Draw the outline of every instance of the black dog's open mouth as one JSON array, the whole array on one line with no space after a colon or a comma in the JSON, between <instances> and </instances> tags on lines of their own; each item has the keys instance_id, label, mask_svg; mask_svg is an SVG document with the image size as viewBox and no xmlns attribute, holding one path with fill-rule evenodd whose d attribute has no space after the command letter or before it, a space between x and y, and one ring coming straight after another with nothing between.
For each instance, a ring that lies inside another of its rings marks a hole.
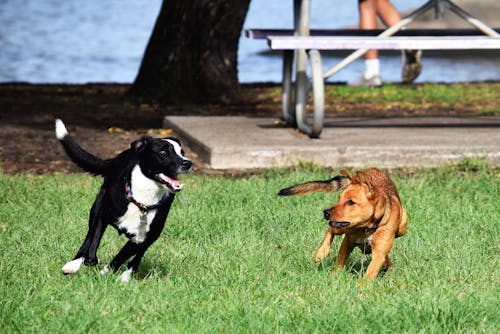
<instances>
[{"instance_id":1,"label":"black dog's open mouth","mask_svg":"<svg viewBox=\"0 0 500 334\"><path fill-rule=\"evenodd\" d=\"M338 222L330 221L329 224L331 227L338 228L343 228L349 225L351 223L347 222Z\"/></svg>"},{"instance_id":2,"label":"black dog's open mouth","mask_svg":"<svg viewBox=\"0 0 500 334\"><path fill-rule=\"evenodd\" d=\"M173 192L177 192L181 190L183 186L181 182L176 178L169 177L162 173L160 173L156 175L156 177L159 182L164 185Z\"/></svg>"}]
</instances>

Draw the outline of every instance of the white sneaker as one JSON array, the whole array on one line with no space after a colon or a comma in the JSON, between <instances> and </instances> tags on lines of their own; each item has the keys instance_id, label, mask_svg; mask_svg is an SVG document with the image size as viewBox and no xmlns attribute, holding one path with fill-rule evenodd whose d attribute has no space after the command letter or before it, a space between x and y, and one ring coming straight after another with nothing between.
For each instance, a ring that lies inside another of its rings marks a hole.
<instances>
[{"instance_id":1,"label":"white sneaker","mask_svg":"<svg viewBox=\"0 0 500 334\"><path fill-rule=\"evenodd\" d=\"M406 84L412 83L419 75L421 72L422 67L421 63L422 51L420 50L403 50L402 53L403 62L402 75L402 82Z\"/></svg>"},{"instance_id":2,"label":"white sneaker","mask_svg":"<svg viewBox=\"0 0 500 334\"><path fill-rule=\"evenodd\" d=\"M367 77L364 73L362 76L348 82L347 84L348 86L359 87L365 86L368 87L381 87L382 85L382 80L380 75L374 75Z\"/></svg>"}]
</instances>

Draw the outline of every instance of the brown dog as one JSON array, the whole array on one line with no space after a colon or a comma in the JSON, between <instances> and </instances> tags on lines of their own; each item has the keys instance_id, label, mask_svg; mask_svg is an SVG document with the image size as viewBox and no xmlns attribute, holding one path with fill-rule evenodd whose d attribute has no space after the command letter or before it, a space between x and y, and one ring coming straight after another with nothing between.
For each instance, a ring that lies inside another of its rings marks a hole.
<instances>
[{"instance_id":1,"label":"brown dog","mask_svg":"<svg viewBox=\"0 0 500 334\"><path fill-rule=\"evenodd\" d=\"M317 264L329 254L332 241L335 235L345 234L340 248L336 267L333 273L339 272L344 266L354 247L358 247L366 254L372 254L372 259L364 276L364 280L373 280L383 267L389 269L392 265L388 255L395 239L405 234L408 219L406 211L402 205L395 185L384 173L374 167L365 171L360 171L354 176L346 170L340 170L341 175L335 177L327 181L314 181L283 189L277 194L283 196L305 194L316 192L334 192L342 189L338 203L331 208L324 211L324 216L330 226L322 243L315 253L314 260Z\"/></svg>"}]
</instances>

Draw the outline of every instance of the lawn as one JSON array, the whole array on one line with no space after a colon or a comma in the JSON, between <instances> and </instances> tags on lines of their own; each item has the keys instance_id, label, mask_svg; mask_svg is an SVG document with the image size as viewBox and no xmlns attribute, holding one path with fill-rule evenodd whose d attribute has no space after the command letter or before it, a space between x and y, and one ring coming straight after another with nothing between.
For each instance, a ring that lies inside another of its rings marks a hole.
<instances>
[{"instance_id":1,"label":"lawn","mask_svg":"<svg viewBox=\"0 0 500 334\"><path fill-rule=\"evenodd\" d=\"M340 239L334 241L332 254L320 269L312 263L312 254L321 241L327 227L321 212L336 200L336 194L315 194L303 197L276 197L279 188L299 182L330 177L334 171L309 165L286 169L278 169L240 177L188 175L182 177L185 187L176 199L163 234L146 254L138 274L127 284L120 283L116 274L100 275L97 268L84 267L73 277L62 276L60 269L76 252L86 232L88 212L101 180L83 174L44 176L0 174L0 332L76 333L347 333L496 333L500 329L499 302L500 290L499 235L500 171L477 161L435 169L397 170L391 172L409 216L409 229L404 237L397 239L392 250L393 269L369 285L360 288L356 285L370 259L357 251L353 252L345 271L336 277L330 277L329 270L335 261ZM126 240L111 228L106 233L98 253L103 263L109 262Z\"/></svg>"}]
</instances>

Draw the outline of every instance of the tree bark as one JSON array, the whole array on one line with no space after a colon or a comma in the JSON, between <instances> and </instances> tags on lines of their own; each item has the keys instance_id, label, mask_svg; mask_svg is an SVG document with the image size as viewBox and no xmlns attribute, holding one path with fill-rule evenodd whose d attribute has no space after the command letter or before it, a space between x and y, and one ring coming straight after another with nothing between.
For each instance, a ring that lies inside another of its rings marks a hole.
<instances>
[{"instance_id":1,"label":"tree bark","mask_svg":"<svg viewBox=\"0 0 500 334\"><path fill-rule=\"evenodd\" d=\"M229 102L235 97L239 88L237 68L237 56L238 42L250 0L164 0L153 31L148 44L137 76L128 94L144 102L157 103L181 103Z\"/></svg>"}]
</instances>

